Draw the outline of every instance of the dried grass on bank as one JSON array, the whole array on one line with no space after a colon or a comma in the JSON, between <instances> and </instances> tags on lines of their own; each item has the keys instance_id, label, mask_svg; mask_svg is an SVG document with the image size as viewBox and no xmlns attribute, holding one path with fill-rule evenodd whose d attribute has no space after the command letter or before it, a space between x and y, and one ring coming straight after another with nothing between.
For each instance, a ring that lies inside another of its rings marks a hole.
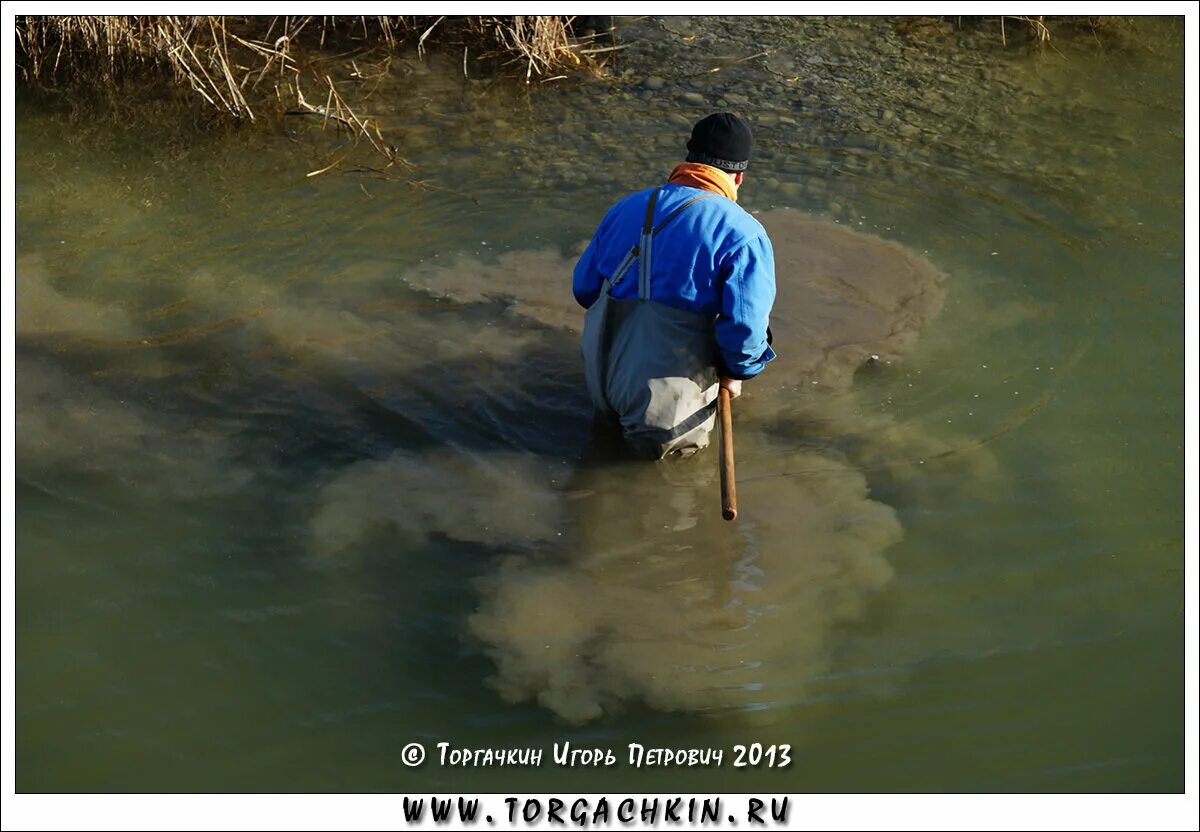
<instances>
[{"instance_id":1,"label":"dried grass on bank","mask_svg":"<svg viewBox=\"0 0 1200 832\"><path fill-rule=\"evenodd\" d=\"M996 32L1001 44L1006 47L1013 43L1030 43L1040 48L1053 47L1052 43L1054 32L1081 31L1089 33L1099 41L1101 34L1126 27L1128 20L1123 16L1047 15L1032 16L1010 15L994 16L949 16L943 19L951 21L959 28L970 26L992 29Z\"/></svg>"},{"instance_id":2,"label":"dried grass on bank","mask_svg":"<svg viewBox=\"0 0 1200 832\"><path fill-rule=\"evenodd\" d=\"M380 78L399 44L416 44L420 53L433 43L462 52L465 73L469 62L485 62L506 71L516 70L527 81L556 79L571 71L594 66L593 54L605 51L574 35L570 16L467 17L373 16L20 16L16 19L19 70L24 83L51 88L116 90L132 75L164 75L230 119L252 121L263 111L315 114L370 142L392 164L399 160L394 149L384 140L374 119L355 114L353 93L344 93L332 78L346 76L365 83Z\"/></svg>"}]
</instances>

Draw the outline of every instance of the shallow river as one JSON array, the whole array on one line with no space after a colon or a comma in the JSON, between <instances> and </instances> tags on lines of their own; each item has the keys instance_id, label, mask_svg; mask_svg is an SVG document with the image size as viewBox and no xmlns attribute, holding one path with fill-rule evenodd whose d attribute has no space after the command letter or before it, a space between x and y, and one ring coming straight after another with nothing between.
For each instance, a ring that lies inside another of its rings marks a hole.
<instances>
[{"instance_id":1,"label":"shallow river","mask_svg":"<svg viewBox=\"0 0 1200 832\"><path fill-rule=\"evenodd\" d=\"M998 35L899 31L886 21L753 20L727 31L701 18L631 23L614 78L524 86L464 79L459 61L401 55L380 79L369 106L427 189L351 170L379 160L304 117L227 134L178 125L173 109L137 130L23 97L17 121L17 789L29 791L576 791L1181 791L1183 783L1183 23L1146 18L1123 46L1078 37L1042 53L998 44ZM769 227L779 255L778 359L735 405L741 518L720 521L715 453L665 464L623 463L593 442L569 287L572 258L613 199L666 177L697 117L724 107L748 115L760 143L741 201ZM790 744L789 768L561 769L549 759L553 742L592 747ZM401 748L446 740L458 747L546 748L541 769L405 768ZM305 177L350 152L339 168Z\"/></svg>"}]
</instances>

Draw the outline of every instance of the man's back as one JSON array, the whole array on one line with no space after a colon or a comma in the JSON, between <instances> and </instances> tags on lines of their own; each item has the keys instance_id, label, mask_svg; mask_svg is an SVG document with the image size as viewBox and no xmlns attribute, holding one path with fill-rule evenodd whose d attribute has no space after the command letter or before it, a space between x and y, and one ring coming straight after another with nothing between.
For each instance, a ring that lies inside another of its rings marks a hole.
<instances>
[{"instance_id":1,"label":"man's back","mask_svg":"<svg viewBox=\"0 0 1200 832\"><path fill-rule=\"evenodd\" d=\"M733 378L747 378L757 374L769 359L766 337L767 320L775 297L773 254L766 232L755 218L731 200L695 187L670 183L634 193L615 204L607 213L574 270L573 290L577 302L589 308L595 301L605 280L611 280L633 244L638 243L649 198L658 190L654 222L656 226L690 200L706 196L687 206L655 235L647 298L680 310L696 312L716 318L715 333L723 373ZM615 299L638 299L640 290L636 262L628 275L610 290Z\"/></svg>"}]
</instances>

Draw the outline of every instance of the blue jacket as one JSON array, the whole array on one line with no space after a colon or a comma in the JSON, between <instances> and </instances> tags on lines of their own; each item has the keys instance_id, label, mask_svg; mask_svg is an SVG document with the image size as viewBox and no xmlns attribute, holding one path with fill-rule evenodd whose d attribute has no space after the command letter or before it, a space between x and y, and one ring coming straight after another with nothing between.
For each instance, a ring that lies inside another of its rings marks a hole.
<instances>
[{"instance_id":1,"label":"blue jacket","mask_svg":"<svg viewBox=\"0 0 1200 832\"><path fill-rule=\"evenodd\" d=\"M761 224L733 201L715 194L687 207L654 237L650 282L650 299L673 307L713 315L720 374L739 379L754 377L776 356L768 344L769 315L775 299L774 257L771 244ZM596 301L604 280L612 276L640 235L652 188L632 194L615 204L607 213L574 269L573 290L576 300L587 309ZM655 225L667 217L677 206L707 191L679 184L662 185L655 212ZM637 263L611 293L618 300L638 297Z\"/></svg>"}]
</instances>

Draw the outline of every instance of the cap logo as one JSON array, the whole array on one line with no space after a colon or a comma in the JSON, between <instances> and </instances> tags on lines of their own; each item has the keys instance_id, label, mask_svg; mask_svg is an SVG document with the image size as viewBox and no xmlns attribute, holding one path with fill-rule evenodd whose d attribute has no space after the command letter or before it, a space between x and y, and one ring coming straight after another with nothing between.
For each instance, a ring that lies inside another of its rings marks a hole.
<instances>
[{"instance_id":1,"label":"cap logo","mask_svg":"<svg viewBox=\"0 0 1200 832\"><path fill-rule=\"evenodd\" d=\"M724 170L728 172L740 172L748 169L749 160L735 161L726 160L711 156L707 154L695 152L691 152L686 156L686 161L696 163L704 164Z\"/></svg>"}]
</instances>

